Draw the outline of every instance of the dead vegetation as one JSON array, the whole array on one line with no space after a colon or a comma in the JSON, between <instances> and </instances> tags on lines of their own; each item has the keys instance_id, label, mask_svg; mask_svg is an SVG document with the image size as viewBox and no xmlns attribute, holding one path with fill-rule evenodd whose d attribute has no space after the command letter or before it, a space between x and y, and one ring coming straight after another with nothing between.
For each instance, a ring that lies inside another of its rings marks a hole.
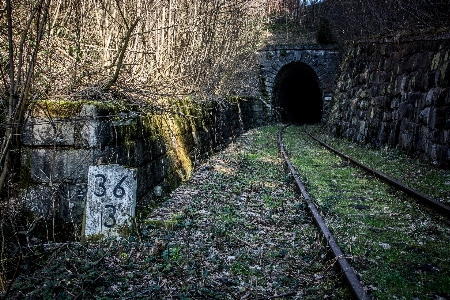
<instances>
[{"instance_id":1,"label":"dead vegetation","mask_svg":"<svg viewBox=\"0 0 450 300\"><path fill-rule=\"evenodd\" d=\"M327 262L327 253L301 201L292 188L277 155L276 138L277 127L273 126L248 132L224 151L216 155L202 165L188 182L174 191L164 203L138 224L136 235L127 240L93 241L86 245L75 243L42 245L28 253L23 265L30 266L15 282L11 292L12 299L31 298L103 299L107 298L138 299L208 298L213 299L263 299L288 297L292 299L345 298L349 296L340 277L333 269L333 260Z\"/></svg>"}]
</instances>

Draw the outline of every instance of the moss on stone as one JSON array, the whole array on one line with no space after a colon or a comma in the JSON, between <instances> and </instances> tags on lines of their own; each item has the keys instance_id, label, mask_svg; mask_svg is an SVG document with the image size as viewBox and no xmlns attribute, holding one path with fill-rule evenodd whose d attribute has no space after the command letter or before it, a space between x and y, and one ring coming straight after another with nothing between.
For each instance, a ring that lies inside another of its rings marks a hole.
<instances>
[{"instance_id":1,"label":"moss on stone","mask_svg":"<svg viewBox=\"0 0 450 300\"><path fill-rule=\"evenodd\" d=\"M39 100L32 103L34 108L33 113L35 115L39 115L40 110L47 116L61 118L69 118L80 113L83 103L78 101L60 100Z\"/></svg>"},{"instance_id":2,"label":"moss on stone","mask_svg":"<svg viewBox=\"0 0 450 300\"><path fill-rule=\"evenodd\" d=\"M108 102L97 101L87 100L79 100L75 101L71 100L37 100L32 103L33 108L32 113L39 116L41 111L46 117L59 118L68 119L66 118L71 118L80 113L84 105L92 105L102 110L106 110L114 114L124 111L130 111L131 109L130 105L124 101Z\"/></svg>"},{"instance_id":3,"label":"moss on stone","mask_svg":"<svg viewBox=\"0 0 450 300\"><path fill-rule=\"evenodd\" d=\"M431 70L436 70L438 68L440 60L440 54L439 52L435 54L432 60L431 66Z\"/></svg>"}]
</instances>

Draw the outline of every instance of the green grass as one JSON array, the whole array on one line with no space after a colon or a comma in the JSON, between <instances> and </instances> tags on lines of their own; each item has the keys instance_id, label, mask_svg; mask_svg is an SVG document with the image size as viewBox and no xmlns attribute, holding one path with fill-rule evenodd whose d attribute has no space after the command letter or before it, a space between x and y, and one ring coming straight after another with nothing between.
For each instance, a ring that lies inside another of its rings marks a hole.
<instances>
[{"instance_id":1,"label":"green grass","mask_svg":"<svg viewBox=\"0 0 450 300\"><path fill-rule=\"evenodd\" d=\"M401 152L396 149L385 148L378 150L368 146L355 144L346 140L333 137L328 134L323 132L318 126L312 126L308 128L316 137L327 143L331 146L373 168L384 173L425 194L430 196L443 203L450 205L450 170L444 170L433 166L426 162L412 158Z\"/></svg>"},{"instance_id":2,"label":"green grass","mask_svg":"<svg viewBox=\"0 0 450 300\"><path fill-rule=\"evenodd\" d=\"M248 131L224 150L211 157L198 171L146 217L146 221L138 222L136 234L127 240L116 241L100 240L84 245L66 245L54 253L46 253L39 265L21 274L15 283L11 295L17 298L43 298L156 299L180 298L185 299L264 299L284 293L292 293L303 299L347 299L351 296L339 273L332 268L332 262L325 258L327 250L323 245L317 230L283 168L278 152L276 138L280 126L269 126Z\"/></svg>"},{"instance_id":3,"label":"green grass","mask_svg":"<svg viewBox=\"0 0 450 300\"><path fill-rule=\"evenodd\" d=\"M378 299L391 299L395 297L402 299L411 299L415 297L422 299L435 299L436 295L446 296L450 295L450 228L447 219L435 214L408 197L342 160L303 134L299 127L291 127L286 130L284 138L285 145L290 153L292 162L303 178L307 178L307 188L325 217L327 223L342 249L351 259L356 270L360 275L366 286L370 286L372 296ZM351 155L362 160L373 157L382 157L372 150L347 144L334 139L334 144L339 144L344 150L353 149ZM400 159L402 163L394 167L385 165L384 170L387 173L398 168L402 170L417 169L409 166ZM435 178L431 175L423 185L433 185L440 186L440 182L432 183ZM435 174L441 170L429 171L427 167L421 170L421 174ZM384 164L380 161L372 167Z\"/></svg>"}]
</instances>

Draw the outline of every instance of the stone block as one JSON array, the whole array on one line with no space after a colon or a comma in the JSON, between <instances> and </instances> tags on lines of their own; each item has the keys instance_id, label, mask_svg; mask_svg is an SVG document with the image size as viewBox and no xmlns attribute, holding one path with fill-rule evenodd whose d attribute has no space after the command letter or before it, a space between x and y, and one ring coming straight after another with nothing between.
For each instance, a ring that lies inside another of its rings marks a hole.
<instances>
[{"instance_id":1,"label":"stone block","mask_svg":"<svg viewBox=\"0 0 450 300\"><path fill-rule=\"evenodd\" d=\"M88 189L86 207L84 233L87 236L98 234L102 234L110 236L126 235L130 232L129 228L135 215L136 197L136 189L137 185L135 169L128 169L118 165L105 165L101 166L90 166L88 176Z\"/></svg>"},{"instance_id":2,"label":"stone block","mask_svg":"<svg viewBox=\"0 0 450 300\"><path fill-rule=\"evenodd\" d=\"M428 146L430 133L430 129L428 127L421 125L423 126L420 126L416 139L416 149L418 149L424 151L426 150Z\"/></svg>"},{"instance_id":3,"label":"stone block","mask_svg":"<svg viewBox=\"0 0 450 300\"><path fill-rule=\"evenodd\" d=\"M399 119L411 119L413 118L414 110L413 106L411 104L405 103L403 102L398 109L399 117Z\"/></svg>"},{"instance_id":4,"label":"stone block","mask_svg":"<svg viewBox=\"0 0 450 300\"><path fill-rule=\"evenodd\" d=\"M437 86L437 84L436 77L438 72L434 71L428 73L428 78L427 82L428 84L425 90L429 90Z\"/></svg>"},{"instance_id":5,"label":"stone block","mask_svg":"<svg viewBox=\"0 0 450 300\"><path fill-rule=\"evenodd\" d=\"M342 136L346 138L350 138L349 139L353 138L353 137L355 133L355 129L353 128L348 128L344 130Z\"/></svg>"},{"instance_id":6,"label":"stone block","mask_svg":"<svg viewBox=\"0 0 450 300\"><path fill-rule=\"evenodd\" d=\"M92 150L80 149L73 149L55 150L46 148L44 149L31 149L29 159L31 176L32 180L38 183L51 183L73 181L82 181L86 182L88 169L89 165L92 165L93 155Z\"/></svg>"},{"instance_id":7,"label":"stone block","mask_svg":"<svg viewBox=\"0 0 450 300\"><path fill-rule=\"evenodd\" d=\"M406 87L408 86L408 78L405 76L400 76L396 79L395 88L393 89L393 93L396 94L401 94L401 93L406 91Z\"/></svg>"},{"instance_id":8,"label":"stone block","mask_svg":"<svg viewBox=\"0 0 450 300\"><path fill-rule=\"evenodd\" d=\"M81 224L83 216L87 194L87 183L83 183L69 184L64 183L59 185L59 213L61 218L67 222L72 222L76 224Z\"/></svg>"},{"instance_id":9,"label":"stone block","mask_svg":"<svg viewBox=\"0 0 450 300\"><path fill-rule=\"evenodd\" d=\"M66 119L55 119L33 118L25 124L22 131L22 144L29 146L70 146L74 145L74 122Z\"/></svg>"},{"instance_id":10,"label":"stone block","mask_svg":"<svg viewBox=\"0 0 450 300\"><path fill-rule=\"evenodd\" d=\"M20 198L24 201L26 207L33 213L35 217L52 218L54 217L59 218L67 222L72 222L81 224L86 194L86 184L80 183L75 184L65 183L56 183L58 184L51 185L33 184L23 189L20 194Z\"/></svg>"},{"instance_id":11,"label":"stone block","mask_svg":"<svg viewBox=\"0 0 450 300\"><path fill-rule=\"evenodd\" d=\"M366 122L362 121L359 124L359 128L358 132L362 135L366 135L367 130L366 126Z\"/></svg>"},{"instance_id":12,"label":"stone block","mask_svg":"<svg viewBox=\"0 0 450 300\"><path fill-rule=\"evenodd\" d=\"M444 142L444 132L439 130L433 130L430 135L430 139L432 143L439 144L443 144Z\"/></svg>"},{"instance_id":13,"label":"stone block","mask_svg":"<svg viewBox=\"0 0 450 300\"><path fill-rule=\"evenodd\" d=\"M412 148L413 136L411 133L404 132L400 134L399 143L399 145L401 149L409 151Z\"/></svg>"},{"instance_id":14,"label":"stone block","mask_svg":"<svg viewBox=\"0 0 450 300\"><path fill-rule=\"evenodd\" d=\"M160 135L158 135L151 139L151 151L153 154L153 158L159 157L165 155L166 152L167 154L167 146L165 142L164 137Z\"/></svg>"},{"instance_id":15,"label":"stone block","mask_svg":"<svg viewBox=\"0 0 450 300\"><path fill-rule=\"evenodd\" d=\"M399 107L400 103L400 99L399 99L396 97L391 97L391 99L390 103L391 103L390 107L391 109L395 109Z\"/></svg>"},{"instance_id":16,"label":"stone block","mask_svg":"<svg viewBox=\"0 0 450 300\"><path fill-rule=\"evenodd\" d=\"M389 125L387 123L383 122L382 124L381 122L381 126L378 133L377 137L380 144L385 144L387 141L387 130Z\"/></svg>"},{"instance_id":17,"label":"stone block","mask_svg":"<svg viewBox=\"0 0 450 300\"><path fill-rule=\"evenodd\" d=\"M110 145L122 144L134 140L138 138L137 120L122 120L120 121L115 121L111 123L110 134L111 137L108 141Z\"/></svg>"},{"instance_id":18,"label":"stone block","mask_svg":"<svg viewBox=\"0 0 450 300\"><path fill-rule=\"evenodd\" d=\"M445 163L445 159L444 159L448 154L448 147L438 144L432 144L431 146L431 150L429 153L430 158L434 161L433 162L437 163L441 162L441 164Z\"/></svg>"},{"instance_id":19,"label":"stone block","mask_svg":"<svg viewBox=\"0 0 450 300\"><path fill-rule=\"evenodd\" d=\"M439 89L439 92L436 98L436 100L435 102L437 106L443 106L447 104L450 104L450 88L445 88L443 89Z\"/></svg>"},{"instance_id":20,"label":"stone block","mask_svg":"<svg viewBox=\"0 0 450 300\"><path fill-rule=\"evenodd\" d=\"M429 90L429 76L427 71L426 73L425 69L422 73L421 78L420 87L420 91L425 92Z\"/></svg>"},{"instance_id":21,"label":"stone block","mask_svg":"<svg viewBox=\"0 0 450 300\"><path fill-rule=\"evenodd\" d=\"M443 144L445 144L449 145L449 150L450 148L450 130L447 130L443 131Z\"/></svg>"},{"instance_id":22,"label":"stone block","mask_svg":"<svg viewBox=\"0 0 450 300\"><path fill-rule=\"evenodd\" d=\"M430 108L428 107L419 112L419 120L420 124L428 125L430 113Z\"/></svg>"},{"instance_id":23,"label":"stone block","mask_svg":"<svg viewBox=\"0 0 450 300\"><path fill-rule=\"evenodd\" d=\"M383 113L382 121L384 122L388 122L392 121L392 112L388 111L383 111L382 115Z\"/></svg>"},{"instance_id":24,"label":"stone block","mask_svg":"<svg viewBox=\"0 0 450 300\"><path fill-rule=\"evenodd\" d=\"M108 143L106 140L109 140L109 135L107 137L105 133L106 129L109 129L109 124L105 122L94 120L90 120L92 121L85 122L81 125L80 134L82 140L82 144L86 145L89 147L100 147L100 145L104 145Z\"/></svg>"},{"instance_id":25,"label":"stone block","mask_svg":"<svg viewBox=\"0 0 450 300\"><path fill-rule=\"evenodd\" d=\"M400 131L401 121L392 121L390 131L388 139L388 143L391 147L395 147L397 145L399 137Z\"/></svg>"},{"instance_id":26,"label":"stone block","mask_svg":"<svg viewBox=\"0 0 450 300\"><path fill-rule=\"evenodd\" d=\"M409 73L414 71L417 69L418 59L420 56L419 52L415 54L410 56L407 60L403 65L402 70L402 72L407 73Z\"/></svg>"},{"instance_id":27,"label":"stone block","mask_svg":"<svg viewBox=\"0 0 450 300\"><path fill-rule=\"evenodd\" d=\"M447 107L436 107L436 116L435 127L442 130L443 129L445 129L446 125L446 124L450 118L450 106L445 106Z\"/></svg>"},{"instance_id":28,"label":"stone block","mask_svg":"<svg viewBox=\"0 0 450 300\"><path fill-rule=\"evenodd\" d=\"M126 144L119 144L116 146L108 146L104 148L93 148L93 160L95 164L114 164L118 164L129 167L137 167L143 164L152 160L153 156L151 144L148 141L140 139L142 140L131 141Z\"/></svg>"},{"instance_id":29,"label":"stone block","mask_svg":"<svg viewBox=\"0 0 450 300\"><path fill-rule=\"evenodd\" d=\"M408 87L410 91L417 92L421 91L422 75L422 71L415 71L410 77L409 87Z\"/></svg>"},{"instance_id":30,"label":"stone block","mask_svg":"<svg viewBox=\"0 0 450 300\"><path fill-rule=\"evenodd\" d=\"M46 218L53 215L52 212L53 204L56 204L56 198L58 193L57 186L41 185L31 185L25 189L21 190L20 196L23 201L28 209L37 217Z\"/></svg>"},{"instance_id":31,"label":"stone block","mask_svg":"<svg viewBox=\"0 0 450 300\"><path fill-rule=\"evenodd\" d=\"M436 110L433 106L431 109L430 107L430 111L427 125L429 126L427 127L434 129L436 125Z\"/></svg>"},{"instance_id":32,"label":"stone block","mask_svg":"<svg viewBox=\"0 0 450 300\"><path fill-rule=\"evenodd\" d=\"M150 191L154 185L155 185L160 182L155 182L155 178L153 175L153 162L150 162L137 168L137 182L139 183L137 187L137 197L138 201Z\"/></svg>"},{"instance_id":33,"label":"stone block","mask_svg":"<svg viewBox=\"0 0 450 300\"><path fill-rule=\"evenodd\" d=\"M159 158L152 162L151 167L151 173L153 177L153 183L156 185L163 181L167 176L170 165L170 161L166 154L165 156Z\"/></svg>"}]
</instances>

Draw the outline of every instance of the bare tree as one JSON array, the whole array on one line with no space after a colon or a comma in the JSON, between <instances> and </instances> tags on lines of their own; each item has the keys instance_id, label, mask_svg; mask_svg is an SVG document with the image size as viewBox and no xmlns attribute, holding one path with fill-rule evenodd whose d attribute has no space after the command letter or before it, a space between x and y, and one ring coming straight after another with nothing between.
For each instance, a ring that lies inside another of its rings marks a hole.
<instances>
[{"instance_id":1,"label":"bare tree","mask_svg":"<svg viewBox=\"0 0 450 300\"><path fill-rule=\"evenodd\" d=\"M0 53L3 62L1 72L3 87L2 100L7 103L6 128L3 134L2 142L0 150L0 162L1 166L0 185L0 190L2 190L10 171L10 165L14 157L18 155L17 151L20 147L19 132L20 128L16 125L22 122L30 101L34 95L33 85L36 77L35 70L39 52L41 48L41 42L44 37L49 13L50 0L26 1L15 4L11 0L7 0L5 9L6 11L6 18L2 18L3 26L7 28L7 34L2 36L1 44L7 44L7 54L4 52ZM24 7L29 9L29 15L25 15ZM26 20L23 23L17 20Z\"/></svg>"},{"instance_id":2,"label":"bare tree","mask_svg":"<svg viewBox=\"0 0 450 300\"><path fill-rule=\"evenodd\" d=\"M13 245L9 251L2 245L0 252L0 292L6 297L15 275L5 280L4 276L20 264L20 256L4 259L4 255L18 256L14 249L22 249L21 241L14 240L18 235L13 231L21 221L12 212L16 203L6 192L13 191L19 169L20 143L20 128L33 100L40 99L67 99L76 101L82 99L113 100L117 96L149 103L164 103L164 99L194 94L195 99L248 93L249 85L244 82L250 77L249 70L257 65L253 61L260 42L262 7L263 0L219 0L215 1L191 0L8 0L0 5L0 46L1 106L0 143L0 191L0 235L3 240L8 239ZM39 220L34 220L25 225L27 237ZM3 224L9 224L12 232L3 232Z\"/></svg>"},{"instance_id":3,"label":"bare tree","mask_svg":"<svg viewBox=\"0 0 450 300\"><path fill-rule=\"evenodd\" d=\"M450 2L443 0L418 0L414 1L408 0L349 0L343 1L329 0L326 0L321 4L324 15L331 20L335 28L337 34L341 40L348 40L364 36L374 36L399 32L406 32L428 30L437 30L450 27Z\"/></svg>"},{"instance_id":4,"label":"bare tree","mask_svg":"<svg viewBox=\"0 0 450 300\"><path fill-rule=\"evenodd\" d=\"M48 28L47 26L49 17L50 0L40 0L18 1L6 0L5 7L1 7L0 19L1 25L0 42L1 47L0 54L0 75L2 80L1 97L2 105L6 108L4 112L4 125L0 129L1 133L0 162L0 189L2 196L7 196L8 201L5 203L1 202L0 225L2 229L1 260L1 270L4 275L12 261L6 264L4 232L3 226L8 219L9 224L14 224L8 195L4 191L10 191L4 186L12 183L18 169L20 150L20 127L31 100L39 95L39 91L35 88L36 80L36 67L41 49L41 45ZM19 253L15 270L9 284L5 286L3 275L0 277L0 281L4 299L7 297L11 286L17 274L22 255L19 241L15 233Z\"/></svg>"}]
</instances>

